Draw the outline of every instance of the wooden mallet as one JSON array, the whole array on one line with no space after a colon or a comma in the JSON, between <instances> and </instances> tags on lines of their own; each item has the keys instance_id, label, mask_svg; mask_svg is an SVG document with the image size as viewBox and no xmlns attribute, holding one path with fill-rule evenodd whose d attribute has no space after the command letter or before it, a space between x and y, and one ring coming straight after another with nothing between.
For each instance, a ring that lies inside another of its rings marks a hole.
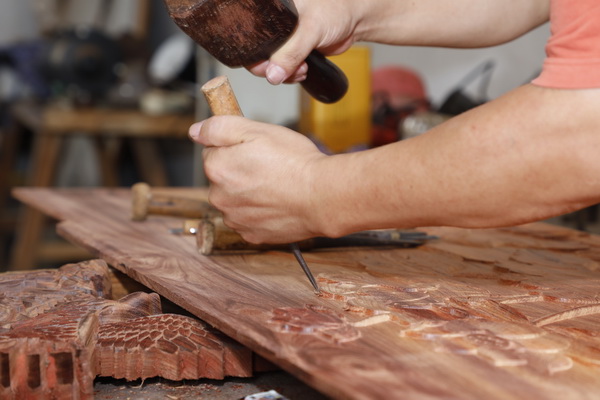
<instances>
[{"instance_id":1,"label":"wooden mallet","mask_svg":"<svg viewBox=\"0 0 600 400\"><path fill-rule=\"evenodd\" d=\"M298 23L298 12L292 0L164 0L170 16L183 31L218 60L230 67L248 66L269 58L292 34ZM309 55L306 60L308 67L307 77L301 84L308 93L321 102L332 103L341 99L348 90L348 80L344 73L335 65L315 49Z\"/></svg>"}]
</instances>

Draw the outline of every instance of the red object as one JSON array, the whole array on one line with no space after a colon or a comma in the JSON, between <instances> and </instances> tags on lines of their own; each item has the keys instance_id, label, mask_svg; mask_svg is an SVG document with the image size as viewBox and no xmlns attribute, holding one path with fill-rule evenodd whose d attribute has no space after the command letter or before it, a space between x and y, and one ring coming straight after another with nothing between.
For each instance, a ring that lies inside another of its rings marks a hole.
<instances>
[{"instance_id":1,"label":"red object","mask_svg":"<svg viewBox=\"0 0 600 400\"><path fill-rule=\"evenodd\" d=\"M417 100L423 100L427 98L425 87L420 76L415 72L407 68L398 66L383 66L372 71L372 93L388 93L391 97L399 95L405 97Z\"/></svg>"},{"instance_id":2,"label":"red object","mask_svg":"<svg viewBox=\"0 0 600 400\"><path fill-rule=\"evenodd\" d=\"M424 84L420 76L415 72L407 68L398 66L383 66L372 71L372 109L373 125L371 135L371 146L376 147L400 140L399 127L403 119L415 112L429 109L429 105Z\"/></svg>"}]
</instances>

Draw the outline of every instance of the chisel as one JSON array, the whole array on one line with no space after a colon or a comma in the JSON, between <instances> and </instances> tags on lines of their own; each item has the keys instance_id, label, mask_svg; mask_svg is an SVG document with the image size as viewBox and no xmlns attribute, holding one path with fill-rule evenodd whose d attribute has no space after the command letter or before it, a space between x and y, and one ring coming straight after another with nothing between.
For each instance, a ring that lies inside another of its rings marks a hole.
<instances>
[{"instance_id":1,"label":"chisel","mask_svg":"<svg viewBox=\"0 0 600 400\"><path fill-rule=\"evenodd\" d=\"M244 116L240 108L234 93L226 76L218 76L203 85L201 89L206 98L213 115L233 115ZM297 245L291 243L290 248L314 288L317 294L321 292Z\"/></svg>"}]
</instances>

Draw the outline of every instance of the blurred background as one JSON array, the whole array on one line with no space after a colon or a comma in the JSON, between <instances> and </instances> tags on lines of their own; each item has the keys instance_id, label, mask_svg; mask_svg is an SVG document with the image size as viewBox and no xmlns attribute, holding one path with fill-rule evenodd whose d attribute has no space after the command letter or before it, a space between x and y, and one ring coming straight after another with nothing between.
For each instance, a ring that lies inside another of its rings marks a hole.
<instances>
[{"instance_id":1,"label":"blurred background","mask_svg":"<svg viewBox=\"0 0 600 400\"><path fill-rule=\"evenodd\" d=\"M197 186L206 184L201 163L200 150L187 139L187 127L194 121L209 116L205 99L197 96L200 84L217 75L228 75L245 115L252 119L289 126L309 136L327 153L357 151L418 135L448 118L485 102L529 81L538 74L542 64L549 27L545 25L511 43L487 49L461 50L358 44L346 54L331 58L350 78L350 92L337 104L323 105L307 97L297 85L272 86L242 69L230 69L219 63L180 32L168 15L162 0L5 0L0 3L0 271L15 263L15 250L26 212L10 195L10 189L19 186L91 187L99 186L127 187L138 181L146 181L155 186ZM37 253L32 267L44 267L81 259L82 253L55 239L52 227L40 233L42 241L33 249L20 250Z\"/></svg>"}]
</instances>

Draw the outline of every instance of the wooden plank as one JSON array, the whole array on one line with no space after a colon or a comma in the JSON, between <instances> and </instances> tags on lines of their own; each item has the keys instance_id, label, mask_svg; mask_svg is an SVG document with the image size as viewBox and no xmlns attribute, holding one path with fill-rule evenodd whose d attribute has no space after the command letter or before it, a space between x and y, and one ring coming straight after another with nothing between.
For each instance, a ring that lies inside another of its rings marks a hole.
<instances>
[{"instance_id":1,"label":"wooden plank","mask_svg":"<svg viewBox=\"0 0 600 400\"><path fill-rule=\"evenodd\" d=\"M352 249L306 252L305 257L322 288L323 296L316 296L291 254L283 252L239 253L208 257L197 254L194 238L169 234L169 228L179 227L180 219L153 216L144 222L130 222L129 190L79 189L20 189L15 192L18 198L60 220L59 233L93 252L114 266L330 396L351 399L398 398L440 399L451 398L480 399L593 399L600 390L600 264L600 237L544 224L489 230L429 228L425 231L441 238L416 249ZM198 189L196 196L206 198L206 192Z\"/></svg>"}]
</instances>

